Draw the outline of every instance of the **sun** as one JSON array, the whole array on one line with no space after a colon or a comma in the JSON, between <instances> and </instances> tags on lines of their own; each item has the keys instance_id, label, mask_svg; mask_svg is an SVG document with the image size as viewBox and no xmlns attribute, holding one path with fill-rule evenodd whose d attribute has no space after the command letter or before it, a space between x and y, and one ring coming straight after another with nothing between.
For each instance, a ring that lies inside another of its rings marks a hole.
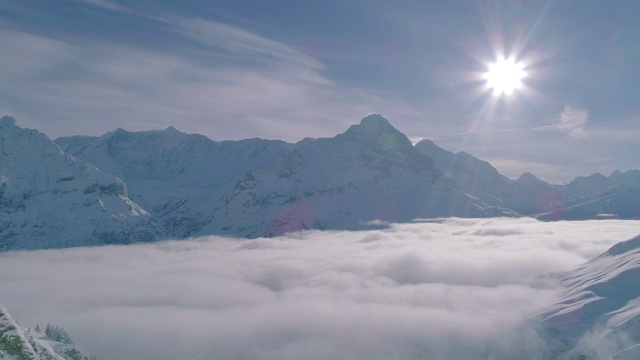
<instances>
[{"instance_id":1,"label":"sun","mask_svg":"<svg viewBox=\"0 0 640 360\"><path fill-rule=\"evenodd\" d=\"M487 83L486 84L489 89L493 89L493 94L498 96L501 95L511 95L516 90L522 88L522 80L526 75L523 64L515 61L514 57L507 58L501 57L496 60L496 62L488 66L488 70L483 76Z\"/></svg>"}]
</instances>

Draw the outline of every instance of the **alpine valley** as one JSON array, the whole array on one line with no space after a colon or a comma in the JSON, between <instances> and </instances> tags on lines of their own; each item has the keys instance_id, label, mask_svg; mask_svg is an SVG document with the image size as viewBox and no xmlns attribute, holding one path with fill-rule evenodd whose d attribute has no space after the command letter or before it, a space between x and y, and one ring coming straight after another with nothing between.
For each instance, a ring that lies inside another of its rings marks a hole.
<instances>
[{"instance_id":1,"label":"alpine valley","mask_svg":"<svg viewBox=\"0 0 640 360\"><path fill-rule=\"evenodd\" d=\"M385 222L405 222L416 218L459 217L530 216L545 220L568 220L605 218L640 219L640 171L615 172L608 177L600 174L577 178L566 185L552 185L527 172L514 181L502 175L490 164L465 152L451 153L426 139L414 145L381 115L371 115L333 138L305 139L295 144L257 138L238 141L213 141L202 135L183 133L172 127L159 131L129 132L121 128L98 137L74 136L52 140L36 130L21 128L11 116L0 119L0 250L55 248L154 241L168 238L179 239L212 234L247 238L268 237L305 229L364 229L383 226Z\"/></svg>"}]
</instances>

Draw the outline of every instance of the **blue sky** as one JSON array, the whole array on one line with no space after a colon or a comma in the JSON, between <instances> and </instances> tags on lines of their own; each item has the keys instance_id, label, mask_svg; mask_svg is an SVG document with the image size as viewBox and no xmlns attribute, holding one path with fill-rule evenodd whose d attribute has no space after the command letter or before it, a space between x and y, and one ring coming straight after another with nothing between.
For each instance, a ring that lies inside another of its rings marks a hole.
<instances>
[{"instance_id":1,"label":"blue sky","mask_svg":"<svg viewBox=\"0 0 640 360\"><path fill-rule=\"evenodd\" d=\"M22 126L39 129L51 137L79 134L98 135L119 127L134 131L163 128L172 125L185 132L204 134L215 140L257 137L298 141L305 137L332 137L370 113L380 113L413 140L428 138L452 152L463 150L489 161L510 178L528 170L547 180L560 181L597 172L640 168L640 94L638 90L640 50L640 5L635 1L355 1L267 1L150 1L86 0L28 1L0 0L0 114L14 116ZM514 56L525 65L524 88L510 96L492 96L481 75L498 55Z\"/></svg>"}]
</instances>

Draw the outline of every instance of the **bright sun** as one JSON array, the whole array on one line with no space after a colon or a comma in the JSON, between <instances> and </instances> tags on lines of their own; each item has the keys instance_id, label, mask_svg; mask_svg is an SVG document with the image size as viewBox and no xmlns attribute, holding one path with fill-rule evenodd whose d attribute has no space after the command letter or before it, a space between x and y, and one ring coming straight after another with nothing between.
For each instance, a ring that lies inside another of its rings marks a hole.
<instances>
[{"instance_id":1,"label":"bright sun","mask_svg":"<svg viewBox=\"0 0 640 360\"><path fill-rule=\"evenodd\" d=\"M493 90L494 95L510 95L513 91L522 88L522 80L526 75L523 69L525 67L520 63L516 62L514 58L511 57L506 59L503 57L499 57L496 62L488 66L488 71L484 74L484 78L487 82L487 86Z\"/></svg>"}]
</instances>

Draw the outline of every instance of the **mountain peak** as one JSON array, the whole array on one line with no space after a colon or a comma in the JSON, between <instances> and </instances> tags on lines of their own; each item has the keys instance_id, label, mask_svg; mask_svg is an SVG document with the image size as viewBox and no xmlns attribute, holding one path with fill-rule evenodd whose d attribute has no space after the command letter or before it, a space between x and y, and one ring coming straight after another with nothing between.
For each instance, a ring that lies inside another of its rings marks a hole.
<instances>
[{"instance_id":1,"label":"mountain peak","mask_svg":"<svg viewBox=\"0 0 640 360\"><path fill-rule=\"evenodd\" d=\"M351 126L344 134L338 135L339 138L343 136L350 138L349 142L357 139L376 142L379 147L385 151L393 149L411 149L408 151L416 151L408 138L402 133L394 127L382 115L374 114L366 117L361 120L360 124Z\"/></svg>"},{"instance_id":2,"label":"mountain peak","mask_svg":"<svg viewBox=\"0 0 640 360\"><path fill-rule=\"evenodd\" d=\"M455 154L442 148L437 145L432 141L428 139L423 139L413 146L423 154L433 158L436 162L447 163L451 161L454 155Z\"/></svg>"},{"instance_id":3,"label":"mountain peak","mask_svg":"<svg viewBox=\"0 0 640 360\"><path fill-rule=\"evenodd\" d=\"M362 119L359 125L354 125L349 128L346 133L349 134L358 134L375 137L376 139L380 136L386 133L389 134L401 134L401 133L390 124L389 121L380 115L374 114L366 117ZM405 136L402 133L403 138Z\"/></svg>"},{"instance_id":4,"label":"mountain peak","mask_svg":"<svg viewBox=\"0 0 640 360\"><path fill-rule=\"evenodd\" d=\"M542 180L538 178L533 174L529 172L526 172L521 174L521 175L516 181L520 183L526 183L530 184L539 183L547 183Z\"/></svg>"},{"instance_id":5,"label":"mountain peak","mask_svg":"<svg viewBox=\"0 0 640 360\"><path fill-rule=\"evenodd\" d=\"M388 128L393 128L393 126L382 116L378 114L373 114L366 117L361 120L360 126L367 128L375 129Z\"/></svg>"},{"instance_id":6,"label":"mountain peak","mask_svg":"<svg viewBox=\"0 0 640 360\"><path fill-rule=\"evenodd\" d=\"M12 126L16 126L16 122L15 118L8 116L2 116L4 117L0 118L0 127L3 127L8 126L6 127Z\"/></svg>"}]
</instances>

